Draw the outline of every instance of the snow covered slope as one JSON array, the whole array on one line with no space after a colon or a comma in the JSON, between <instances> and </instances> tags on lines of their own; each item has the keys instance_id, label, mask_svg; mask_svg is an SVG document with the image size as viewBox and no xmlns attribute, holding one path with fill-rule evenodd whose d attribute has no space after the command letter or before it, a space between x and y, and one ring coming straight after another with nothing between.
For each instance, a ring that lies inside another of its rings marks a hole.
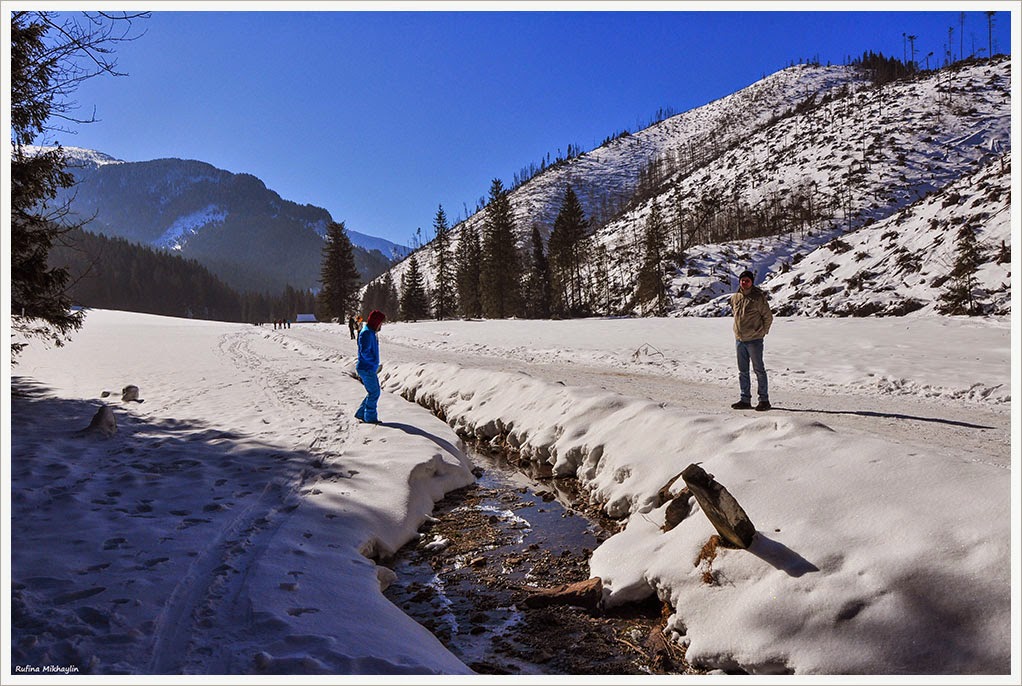
<instances>
[{"instance_id":1,"label":"snow covered slope","mask_svg":"<svg viewBox=\"0 0 1022 686\"><path fill-rule=\"evenodd\" d=\"M983 242L1007 240L1007 196L998 191L959 203L963 189L950 190L953 183L980 173L987 183L1007 189L1010 140L1010 59L1006 57L962 63L877 88L854 67L801 65L782 70L734 94L666 120L544 171L509 194L522 248L534 224L548 236L567 184L572 186L597 229L591 241L602 264L591 263L588 278L594 303L610 303L607 313L645 313L646 305L635 301L634 286L642 256L642 235L654 201L664 220L671 259L665 266L671 282L669 311L674 314L717 314L717 308L705 304L735 287L735 275L748 267L764 278L777 306L794 313L898 313L901 307L881 290L881 305L865 305L874 291L867 287L853 305L782 299L799 291L785 288L802 272L792 263L827 244L835 237L891 220L885 231L913 231L913 239L888 241L904 262L928 264L929 288L899 291L915 300L905 309L932 306L940 274L923 247L942 235L962 222L974 222ZM950 195L930 199L941 209L930 211L937 223L912 228L924 209L907 209L945 189ZM434 285L433 257L428 246L416 255L428 285ZM454 243L465 225L482 232L486 212L479 212L454 228ZM894 259L874 249L872 264ZM991 300L990 311L998 311L1008 295ZM408 261L391 270L398 284ZM1004 271L990 267L990 279L1004 278ZM992 261L998 257L988 244L985 254Z\"/></svg>"},{"instance_id":2,"label":"snow covered slope","mask_svg":"<svg viewBox=\"0 0 1022 686\"><path fill-rule=\"evenodd\" d=\"M675 272L670 288L676 297L692 304L680 313L708 316L731 314L727 300L735 285L732 275L749 266L758 271L778 315L842 316L899 315L918 310L934 311L953 267L957 246L956 235L962 226L974 227L983 261L976 275L977 301L986 314L1010 314L1010 154L998 157L976 172L882 220L846 234L836 229L803 238L796 234L745 240L717 246L701 246L699 253L687 261L687 269ZM717 268L727 281L712 273Z\"/></svg>"},{"instance_id":3,"label":"snow covered slope","mask_svg":"<svg viewBox=\"0 0 1022 686\"><path fill-rule=\"evenodd\" d=\"M63 146L63 151L65 156L68 160L71 167L98 167L110 164L123 164L124 161L98 151L74 146ZM39 146L27 146L25 151L29 154L33 154L50 149L50 148Z\"/></svg>"}]
</instances>

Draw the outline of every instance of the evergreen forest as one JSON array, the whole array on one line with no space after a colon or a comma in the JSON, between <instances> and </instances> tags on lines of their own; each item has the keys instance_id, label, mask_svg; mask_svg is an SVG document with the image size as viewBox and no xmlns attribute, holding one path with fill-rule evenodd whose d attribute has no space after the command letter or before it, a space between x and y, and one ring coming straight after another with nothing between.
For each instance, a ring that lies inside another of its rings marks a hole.
<instances>
[{"instance_id":1,"label":"evergreen forest","mask_svg":"<svg viewBox=\"0 0 1022 686\"><path fill-rule=\"evenodd\" d=\"M317 313L316 299L312 291L286 287L278 295L234 290L197 262L168 252L138 245L121 238L110 238L81 229L75 229L63 236L62 242L52 248L49 255L49 264L66 268L70 276L67 292L72 303L77 307L123 310L170 316L236 322L259 323L285 319L294 321L298 313Z\"/></svg>"}]
</instances>

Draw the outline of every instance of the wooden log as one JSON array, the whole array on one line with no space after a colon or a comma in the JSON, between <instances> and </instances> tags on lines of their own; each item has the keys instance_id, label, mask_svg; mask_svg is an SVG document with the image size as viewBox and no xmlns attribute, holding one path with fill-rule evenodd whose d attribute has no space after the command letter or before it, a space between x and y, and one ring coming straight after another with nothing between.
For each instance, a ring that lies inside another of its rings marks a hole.
<instances>
[{"instance_id":1,"label":"wooden log","mask_svg":"<svg viewBox=\"0 0 1022 686\"><path fill-rule=\"evenodd\" d=\"M700 507L722 538L735 546L745 549L751 545L756 529L747 514L734 497L712 476L696 464L691 464L682 473L682 477L689 489L695 497Z\"/></svg>"}]
</instances>

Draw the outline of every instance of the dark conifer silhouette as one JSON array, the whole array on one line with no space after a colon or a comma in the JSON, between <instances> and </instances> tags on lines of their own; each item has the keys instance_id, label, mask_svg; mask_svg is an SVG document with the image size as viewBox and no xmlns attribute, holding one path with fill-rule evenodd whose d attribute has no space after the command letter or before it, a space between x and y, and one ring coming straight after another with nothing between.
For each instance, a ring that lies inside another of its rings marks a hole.
<instances>
[{"instance_id":1,"label":"dark conifer silhouette","mask_svg":"<svg viewBox=\"0 0 1022 686\"><path fill-rule=\"evenodd\" d=\"M400 299L400 319L407 321L415 321L427 318L429 314L429 303L424 278L419 268L416 256L414 254L410 257L408 268L402 276Z\"/></svg>"},{"instance_id":2,"label":"dark conifer silhouette","mask_svg":"<svg viewBox=\"0 0 1022 686\"><path fill-rule=\"evenodd\" d=\"M386 271L384 275L367 285L360 306L359 312L364 318L374 310L379 310L397 319L400 311L400 299L390 271Z\"/></svg>"},{"instance_id":3,"label":"dark conifer silhouette","mask_svg":"<svg viewBox=\"0 0 1022 686\"><path fill-rule=\"evenodd\" d=\"M988 57L993 57L994 53L993 36L993 31L996 12L994 11L984 11L987 18L988 28L988 51L987 53Z\"/></svg>"},{"instance_id":4,"label":"dark conifer silhouette","mask_svg":"<svg viewBox=\"0 0 1022 686\"><path fill-rule=\"evenodd\" d=\"M460 314L466 318L477 318L482 316L481 291L480 285L481 277L482 251L479 236L473 227L467 225L462 229L459 243L455 252L457 296Z\"/></svg>"},{"instance_id":5,"label":"dark conifer silhouette","mask_svg":"<svg viewBox=\"0 0 1022 686\"><path fill-rule=\"evenodd\" d=\"M656 316L662 316L666 314L667 297L664 274L664 259L666 231L657 202L653 201L645 226L642 263L638 277L638 286L637 297L640 304L644 305L648 304L647 312Z\"/></svg>"},{"instance_id":6,"label":"dark conifer silhouette","mask_svg":"<svg viewBox=\"0 0 1022 686\"><path fill-rule=\"evenodd\" d=\"M956 237L956 250L955 259L945 289L941 295L938 310L945 314L959 314L970 315L981 314L981 309L976 298L977 279L976 272L982 262L982 258L974 227L968 223L960 228Z\"/></svg>"},{"instance_id":7,"label":"dark conifer silhouette","mask_svg":"<svg viewBox=\"0 0 1022 686\"><path fill-rule=\"evenodd\" d=\"M875 85L883 85L911 75L914 71L914 67L893 57L886 57L881 53L875 53L871 51L865 51L861 57L853 61L853 65L869 74L870 78Z\"/></svg>"},{"instance_id":8,"label":"dark conifer silhouette","mask_svg":"<svg viewBox=\"0 0 1022 686\"><path fill-rule=\"evenodd\" d=\"M533 225L531 239L532 251L530 268L526 278L524 290L525 308L525 316L530 318L545 319L550 316L551 306L551 290L548 260L544 252L543 242L538 226Z\"/></svg>"},{"instance_id":9,"label":"dark conifer silhouette","mask_svg":"<svg viewBox=\"0 0 1022 686\"><path fill-rule=\"evenodd\" d=\"M564 316L578 316L586 313L583 284L582 271L588 259L588 245L586 239L589 226L577 196L569 184L566 188L564 197L549 240L549 256L553 297L552 308L555 313Z\"/></svg>"},{"instance_id":10,"label":"dark conifer silhouette","mask_svg":"<svg viewBox=\"0 0 1022 686\"><path fill-rule=\"evenodd\" d=\"M522 272L515 237L514 223L508 193L499 179L494 179L491 185L489 201L485 209L486 215L482 252L482 264L480 285L483 315L489 318L505 318L519 315L521 307L520 288Z\"/></svg>"},{"instance_id":11,"label":"dark conifer silhouette","mask_svg":"<svg viewBox=\"0 0 1022 686\"><path fill-rule=\"evenodd\" d=\"M454 257L451 250L450 229L447 224L447 218L442 206L439 206L434 221L435 237L432 244L436 271L436 282L433 292L433 304L434 314L437 320L442 320L454 315L456 311L456 286Z\"/></svg>"},{"instance_id":12,"label":"dark conifer silhouette","mask_svg":"<svg viewBox=\"0 0 1022 686\"><path fill-rule=\"evenodd\" d=\"M328 225L325 243L323 250L323 261L321 271L321 290L319 294L319 309L323 319L329 320L334 318L346 322L349 315L355 311L360 283L360 277L355 264L352 244L346 233L344 223L333 222Z\"/></svg>"}]
</instances>

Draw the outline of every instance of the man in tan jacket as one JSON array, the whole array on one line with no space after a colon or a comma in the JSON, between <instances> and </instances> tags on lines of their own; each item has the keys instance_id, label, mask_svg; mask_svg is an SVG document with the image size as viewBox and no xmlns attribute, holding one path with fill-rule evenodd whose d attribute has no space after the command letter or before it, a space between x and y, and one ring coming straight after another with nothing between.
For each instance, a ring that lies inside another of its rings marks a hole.
<instances>
[{"instance_id":1,"label":"man in tan jacket","mask_svg":"<svg viewBox=\"0 0 1022 686\"><path fill-rule=\"evenodd\" d=\"M733 329L736 340L737 359L739 371L740 401L732 404L732 409L752 409L751 396L750 362L757 379L758 404L753 408L758 411L764 411L772 408L769 399L767 375L763 361L764 338L769 332L773 317L765 292L753 285L754 276L751 271L744 271L739 278L739 290L731 296L730 301L734 317Z\"/></svg>"}]
</instances>

